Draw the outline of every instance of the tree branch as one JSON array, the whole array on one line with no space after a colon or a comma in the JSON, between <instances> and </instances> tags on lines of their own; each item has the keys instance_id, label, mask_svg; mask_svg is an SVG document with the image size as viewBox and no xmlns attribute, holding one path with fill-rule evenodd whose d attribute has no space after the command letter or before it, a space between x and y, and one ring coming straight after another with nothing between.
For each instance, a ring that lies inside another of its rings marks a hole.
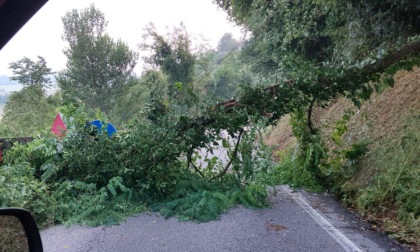
<instances>
[{"instance_id":1,"label":"tree branch","mask_svg":"<svg viewBox=\"0 0 420 252\"><path fill-rule=\"evenodd\" d=\"M403 59L416 54L420 54L420 40L405 45L400 48L400 49L393 52L389 54L381 60L373 64L365 66L362 70L365 74L369 75L377 72L381 72L383 71L390 66L397 63Z\"/></svg>"},{"instance_id":2,"label":"tree branch","mask_svg":"<svg viewBox=\"0 0 420 252\"><path fill-rule=\"evenodd\" d=\"M370 75L376 73L381 72L392 65L397 63L407 57L415 55L420 55L420 40L404 45L398 50L389 54L385 57L376 63L364 66L360 71L363 75ZM217 107L223 107L227 112L233 111L233 108L242 105L248 105L246 104L241 104L235 99L227 101L218 103ZM265 92L269 94L274 97L280 89L280 84L276 84L265 88ZM331 85L335 82L332 80L323 78L318 81L326 86ZM289 80L284 83L291 85L292 87L295 82L294 80ZM342 79L349 79L349 75L345 75Z\"/></svg>"},{"instance_id":3,"label":"tree branch","mask_svg":"<svg viewBox=\"0 0 420 252\"><path fill-rule=\"evenodd\" d=\"M245 130L241 129L239 134L238 136L238 140L235 146L235 148L232 157L231 157L229 162L226 166L222 172L217 175L213 177L209 180L210 182L216 179L223 177L226 173L233 161L237 154L239 148L239 144L241 140L242 135L244 131Z\"/></svg>"},{"instance_id":4,"label":"tree branch","mask_svg":"<svg viewBox=\"0 0 420 252\"><path fill-rule=\"evenodd\" d=\"M330 88L330 96L323 97L333 97L347 90L339 85L333 85L336 83L342 83L356 81L353 85L358 85L357 78L353 75L362 76L367 76L384 71L387 68L410 56L420 56L420 40L405 45L394 52L390 53L381 60L373 64L367 65L360 69L353 68L353 72L351 69L343 73L339 78L322 78L318 79L318 83L323 89ZM215 106L208 109L207 115L197 118L193 118L192 122L188 122L180 127L180 133L195 127L209 127L218 121L211 115L217 111L223 110L228 113L234 113L236 108L246 108L251 107L258 103L263 98L259 97L255 97L255 99L247 99L249 101L233 99L219 103ZM279 95L279 92L282 92L281 87L285 85L275 84L264 89L264 92L270 97L275 97ZM275 118L269 118L274 120L281 117L284 114L292 111L291 106L288 102L283 102L284 109L280 112L276 113ZM272 108L263 109L259 108L260 113L270 115L275 111L268 111ZM293 80L288 80L284 84L293 89L296 82ZM308 126L312 133L314 130L310 123L309 122ZM307 93L306 95L314 97L314 94ZM315 95L319 101L323 99ZM314 107L313 103L310 107ZM364 79L369 81L369 78ZM273 108L278 110L278 107Z\"/></svg>"},{"instance_id":5,"label":"tree branch","mask_svg":"<svg viewBox=\"0 0 420 252\"><path fill-rule=\"evenodd\" d=\"M316 130L313 129L312 124L311 117L312 119L312 113L313 107L315 103L317 98L315 97L314 97L311 102L308 110L307 125L310 131L310 132L312 135L316 133Z\"/></svg>"},{"instance_id":6,"label":"tree branch","mask_svg":"<svg viewBox=\"0 0 420 252\"><path fill-rule=\"evenodd\" d=\"M201 177L204 177L204 175L192 161L191 159L194 149L195 148L192 148L188 151L187 155L187 159L188 165L189 166L191 165L197 173L199 173Z\"/></svg>"}]
</instances>

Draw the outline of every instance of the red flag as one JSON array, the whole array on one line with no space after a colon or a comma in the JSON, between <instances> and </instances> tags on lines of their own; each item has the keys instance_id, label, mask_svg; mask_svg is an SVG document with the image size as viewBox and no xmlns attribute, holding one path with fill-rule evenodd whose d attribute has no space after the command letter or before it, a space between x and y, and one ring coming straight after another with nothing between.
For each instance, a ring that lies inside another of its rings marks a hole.
<instances>
[{"instance_id":1,"label":"red flag","mask_svg":"<svg viewBox=\"0 0 420 252\"><path fill-rule=\"evenodd\" d=\"M59 137L63 137L65 134L67 130L66 126L60 115L61 114L57 114L56 118L55 119L52 127L51 130L52 133Z\"/></svg>"}]
</instances>

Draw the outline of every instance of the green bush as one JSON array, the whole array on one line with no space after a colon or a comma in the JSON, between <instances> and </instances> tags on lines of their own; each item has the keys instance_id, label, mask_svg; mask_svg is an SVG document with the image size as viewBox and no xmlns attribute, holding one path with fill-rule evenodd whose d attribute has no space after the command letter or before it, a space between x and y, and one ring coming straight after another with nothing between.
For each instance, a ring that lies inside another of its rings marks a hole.
<instances>
[{"instance_id":1,"label":"green bush","mask_svg":"<svg viewBox=\"0 0 420 252\"><path fill-rule=\"evenodd\" d=\"M68 131L61 140L55 137L45 137L37 139L26 145L16 145L5 153L5 165L1 167L0 179L6 184L2 189L1 206L17 206L27 208L33 212L40 223L63 223L67 225L78 223L97 225L117 223L126 216L143 211L146 205L168 217L176 215L183 219L202 221L212 220L236 204L242 204L249 207L262 207L267 205L267 194L264 187L265 174L270 168L269 151L255 147L254 139L257 131L253 130L244 137L244 141L238 146L241 152L240 158L236 158L229 169L219 177L200 176L185 163L184 155L192 148L202 146L215 140L215 136L204 134L205 127L193 128L183 132L183 126L189 123L183 113L175 110L159 115L152 120L145 119L120 127L118 134L109 137L105 134L100 134L97 129L87 126L92 117L108 121L101 113L74 107L64 107Z\"/></svg>"},{"instance_id":2,"label":"green bush","mask_svg":"<svg viewBox=\"0 0 420 252\"><path fill-rule=\"evenodd\" d=\"M182 139L173 128L174 126L169 119L163 119L158 125L147 120L137 121L120 129L119 133L110 137L105 134L97 134L94 128L86 126L86 120L81 119L87 115L76 110L76 118L71 125L71 129L61 143L62 149L55 164L58 168L53 180L58 182L67 180L72 181L77 180L89 184L94 184L99 188L105 187L113 177L122 177L125 185L132 190L135 198L144 201L156 200L164 197L172 192L181 168L181 163L178 158L183 151L181 143Z\"/></svg>"},{"instance_id":3,"label":"green bush","mask_svg":"<svg viewBox=\"0 0 420 252\"><path fill-rule=\"evenodd\" d=\"M50 189L48 185L34 177L34 169L27 163L21 162L23 163L16 163L12 166L4 165L0 167L0 207L18 207L28 209L33 215L37 222L41 225L51 223L54 219L54 214L56 210L56 201L51 195Z\"/></svg>"},{"instance_id":4,"label":"green bush","mask_svg":"<svg viewBox=\"0 0 420 252\"><path fill-rule=\"evenodd\" d=\"M24 144L15 143L12 149L5 151L4 163L9 165L13 165L23 163L28 163L32 167L33 171L35 177L40 178L42 174L47 167L46 164L50 164L54 162L57 158L57 151L58 143L56 137L41 137L37 138L31 142Z\"/></svg>"},{"instance_id":5,"label":"green bush","mask_svg":"<svg viewBox=\"0 0 420 252\"><path fill-rule=\"evenodd\" d=\"M303 166L298 163L300 162L296 160L297 156L296 151L298 150L291 149L279 153L279 161L278 165L274 167L271 176L273 179L271 182L272 185L287 184L294 188L304 188L310 191L318 191L322 190L322 186L320 186L313 174Z\"/></svg>"}]
</instances>

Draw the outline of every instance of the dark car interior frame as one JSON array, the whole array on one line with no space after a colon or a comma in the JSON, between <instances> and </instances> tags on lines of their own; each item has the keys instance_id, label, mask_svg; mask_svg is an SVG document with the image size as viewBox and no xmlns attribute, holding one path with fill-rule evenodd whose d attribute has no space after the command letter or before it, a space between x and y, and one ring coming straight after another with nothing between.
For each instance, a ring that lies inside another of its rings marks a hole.
<instances>
[{"instance_id":1,"label":"dark car interior frame","mask_svg":"<svg viewBox=\"0 0 420 252\"><path fill-rule=\"evenodd\" d=\"M19 219L24 229L27 238L29 251L34 252L43 251L42 247L42 243L39 231L37 226L30 212L24 209L18 208L1 208L0 211L0 216L13 216Z\"/></svg>"},{"instance_id":2,"label":"dark car interior frame","mask_svg":"<svg viewBox=\"0 0 420 252\"><path fill-rule=\"evenodd\" d=\"M0 0L0 51L4 46L19 30L48 0Z\"/></svg>"}]
</instances>

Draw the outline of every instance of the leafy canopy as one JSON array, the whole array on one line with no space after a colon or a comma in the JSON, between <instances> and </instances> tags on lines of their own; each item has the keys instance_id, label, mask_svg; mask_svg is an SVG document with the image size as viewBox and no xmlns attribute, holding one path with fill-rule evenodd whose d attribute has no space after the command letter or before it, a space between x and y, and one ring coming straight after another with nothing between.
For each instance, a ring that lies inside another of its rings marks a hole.
<instances>
[{"instance_id":1,"label":"leafy canopy","mask_svg":"<svg viewBox=\"0 0 420 252\"><path fill-rule=\"evenodd\" d=\"M24 86L32 86L36 85L37 86L44 87L48 86L51 82L49 75L53 74L52 70L47 66L46 60L43 57L39 56L37 61L33 61L27 57L25 57L15 62L10 63L9 66L13 73L13 76L9 79L17 81Z\"/></svg>"},{"instance_id":2,"label":"leafy canopy","mask_svg":"<svg viewBox=\"0 0 420 252\"><path fill-rule=\"evenodd\" d=\"M215 0L214 2L227 11L232 20L244 26L252 33L243 50L248 62L252 62L251 70L265 79L266 86L277 84L276 91L271 103L282 103L283 112L293 112L301 106L309 106L314 100L327 101L339 95L345 95L352 98L367 98L372 91L372 87L367 83L371 80L389 79L395 70L392 66L399 63L408 69L417 62L412 56L419 55L420 9L415 1L404 1L400 3L391 0L383 1L316 1L298 0L294 1L232 0ZM276 113L280 116L285 113Z\"/></svg>"},{"instance_id":3,"label":"leafy canopy","mask_svg":"<svg viewBox=\"0 0 420 252\"><path fill-rule=\"evenodd\" d=\"M26 57L16 62L12 62L10 66L14 74L10 79L16 80L24 86L20 91L13 92L8 98L7 102L4 108L4 114L0 121L0 134L2 137L33 136L37 133L42 132L52 125L60 99L58 95L47 96L45 89L51 83L50 76L52 72L43 57L38 56L38 61L35 62Z\"/></svg>"},{"instance_id":4,"label":"leafy canopy","mask_svg":"<svg viewBox=\"0 0 420 252\"><path fill-rule=\"evenodd\" d=\"M194 77L194 67L197 56L192 49L191 38L182 22L179 26L174 28L170 34L169 32L166 36L161 34L157 31L155 26L151 24L145 28L144 40L140 47L150 53L150 55L143 57L144 61L153 69L159 68L166 76L169 83L168 90L168 95L173 98L179 95L176 83L181 83L185 86L193 83L192 82Z\"/></svg>"},{"instance_id":5,"label":"leafy canopy","mask_svg":"<svg viewBox=\"0 0 420 252\"><path fill-rule=\"evenodd\" d=\"M68 47L63 51L67 58L67 68L59 73L58 78L58 84L63 92L63 96L66 101L85 103L93 108L99 108L107 114L109 114L117 99L132 76L132 72L137 60L137 54L133 51L129 49L128 45L120 40L114 41L106 32L107 22L102 12L91 5L90 7L80 11L74 9L66 14L62 19L64 28L63 39L68 43Z\"/></svg>"}]
</instances>

